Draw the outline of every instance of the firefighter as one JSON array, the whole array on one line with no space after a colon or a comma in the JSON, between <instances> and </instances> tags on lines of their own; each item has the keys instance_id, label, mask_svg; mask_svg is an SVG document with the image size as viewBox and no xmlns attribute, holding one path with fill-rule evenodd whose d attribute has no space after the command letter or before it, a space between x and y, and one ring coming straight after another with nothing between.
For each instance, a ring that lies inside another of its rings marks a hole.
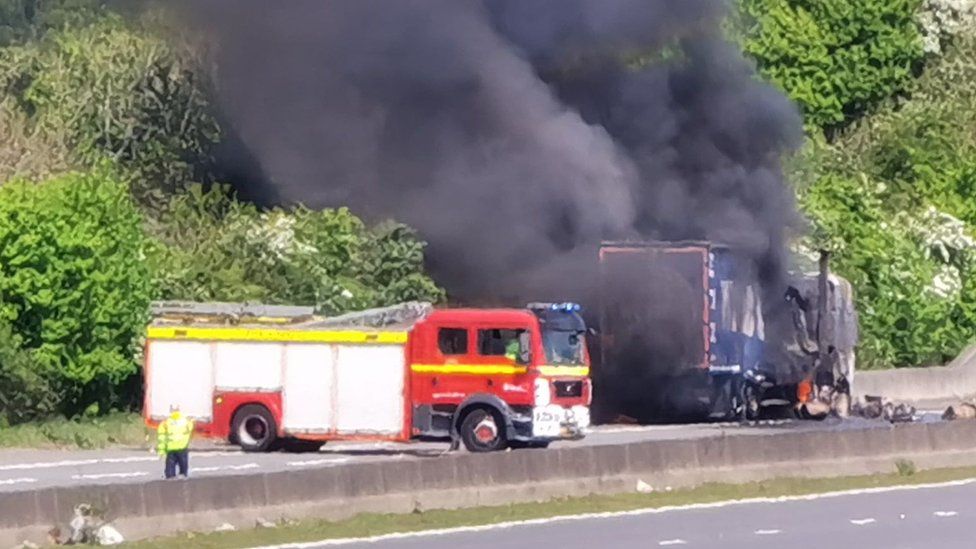
<instances>
[{"instance_id":1,"label":"firefighter","mask_svg":"<svg viewBox=\"0 0 976 549\"><path fill-rule=\"evenodd\" d=\"M188 477L188 460L189 446L194 428L194 422L182 415L179 406L173 404L170 408L170 416L159 425L157 432L157 453L165 458L165 478L170 479L174 478L178 467L180 476L184 478Z\"/></svg>"},{"instance_id":2,"label":"firefighter","mask_svg":"<svg viewBox=\"0 0 976 549\"><path fill-rule=\"evenodd\" d=\"M520 354L520 345L517 338L509 341L506 347L505 354L506 358L518 363Z\"/></svg>"}]
</instances>

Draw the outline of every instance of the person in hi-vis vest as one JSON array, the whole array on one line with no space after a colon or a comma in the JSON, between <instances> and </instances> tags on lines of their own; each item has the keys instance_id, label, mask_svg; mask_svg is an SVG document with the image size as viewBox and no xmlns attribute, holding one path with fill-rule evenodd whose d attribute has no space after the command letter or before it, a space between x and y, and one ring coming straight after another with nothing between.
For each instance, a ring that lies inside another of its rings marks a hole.
<instances>
[{"instance_id":1,"label":"person in hi-vis vest","mask_svg":"<svg viewBox=\"0 0 976 549\"><path fill-rule=\"evenodd\" d=\"M188 460L189 446L194 429L194 422L183 416L178 405L171 405L170 410L170 416L159 425L157 432L157 453L165 458L165 478L170 479L175 478L178 467L180 476L187 477L189 469Z\"/></svg>"}]
</instances>

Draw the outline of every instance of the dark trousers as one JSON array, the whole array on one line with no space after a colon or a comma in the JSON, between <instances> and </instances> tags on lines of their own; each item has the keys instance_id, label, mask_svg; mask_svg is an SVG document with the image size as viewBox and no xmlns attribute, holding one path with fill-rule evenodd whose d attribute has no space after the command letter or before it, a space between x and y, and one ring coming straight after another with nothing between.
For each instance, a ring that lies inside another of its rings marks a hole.
<instances>
[{"instance_id":1,"label":"dark trousers","mask_svg":"<svg viewBox=\"0 0 976 549\"><path fill-rule=\"evenodd\" d=\"M178 466L181 475L185 477L188 476L188 450L183 450L179 451L171 451L166 453L165 470L165 477L169 479L176 477L176 470Z\"/></svg>"}]
</instances>

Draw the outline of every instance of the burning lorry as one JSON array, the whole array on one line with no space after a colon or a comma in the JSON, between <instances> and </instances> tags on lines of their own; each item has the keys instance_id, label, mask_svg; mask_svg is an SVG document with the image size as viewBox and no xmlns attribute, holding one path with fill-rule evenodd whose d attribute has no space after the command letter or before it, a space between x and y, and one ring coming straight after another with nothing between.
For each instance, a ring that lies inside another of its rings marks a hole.
<instances>
[{"instance_id":1,"label":"burning lorry","mask_svg":"<svg viewBox=\"0 0 976 549\"><path fill-rule=\"evenodd\" d=\"M829 273L826 253L821 256L819 273L792 276L782 289L767 290L765 303L754 277L739 270L734 253L727 247L708 242L604 242L599 251L599 304L596 322L600 338L593 341L595 402L594 415L599 422L610 422L623 416L645 423L706 419L757 419L763 410L789 411L803 417L823 417L832 410L843 415L849 406L857 337L857 322L850 283Z\"/></svg>"},{"instance_id":2,"label":"burning lorry","mask_svg":"<svg viewBox=\"0 0 976 549\"><path fill-rule=\"evenodd\" d=\"M151 427L168 416L170 406L178 405L184 414L196 420L200 433L233 442L247 451L266 451L277 447L314 452L329 440L406 441L413 439L442 439L477 453L513 447L545 447L553 440L581 438L590 424L591 389L585 325L575 304L532 304L523 309L435 309L425 303L412 303L329 318L318 317L312 308L229 304L161 303L153 305L153 321L148 328L144 362L145 395L144 417Z\"/></svg>"}]
</instances>

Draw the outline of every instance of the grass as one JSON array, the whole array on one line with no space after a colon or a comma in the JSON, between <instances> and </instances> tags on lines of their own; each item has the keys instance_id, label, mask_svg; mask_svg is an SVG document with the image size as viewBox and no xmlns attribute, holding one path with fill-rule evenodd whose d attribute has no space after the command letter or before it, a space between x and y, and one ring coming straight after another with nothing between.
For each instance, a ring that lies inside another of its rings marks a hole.
<instances>
[{"instance_id":1,"label":"grass","mask_svg":"<svg viewBox=\"0 0 976 549\"><path fill-rule=\"evenodd\" d=\"M95 449L116 446L145 446L148 432L141 417L137 414L118 412L99 417L72 419L52 419L9 427L0 427L0 448L20 448Z\"/></svg>"},{"instance_id":2,"label":"grass","mask_svg":"<svg viewBox=\"0 0 976 549\"><path fill-rule=\"evenodd\" d=\"M752 498L804 495L854 489L933 483L976 477L976 467L916 471L905 475L904 465L897 465L890 474L826 479L781 479L745 484L706 484L695 488L669 491L659 491L649 494L630 493L606 496L593 496L553 500L545 503L533 503L454 510L435 510L410 514L363 514L341 521L308 520L296 522L280 523L278 527L203 534L186 533L181 535L130 543L126 547L145 549L180 547L199 549L228 549L273 544L380 535L396 532L409 532L453 527L481 525L511 521L588 513L621 511Z\"/></svg>"}]
</instances>

